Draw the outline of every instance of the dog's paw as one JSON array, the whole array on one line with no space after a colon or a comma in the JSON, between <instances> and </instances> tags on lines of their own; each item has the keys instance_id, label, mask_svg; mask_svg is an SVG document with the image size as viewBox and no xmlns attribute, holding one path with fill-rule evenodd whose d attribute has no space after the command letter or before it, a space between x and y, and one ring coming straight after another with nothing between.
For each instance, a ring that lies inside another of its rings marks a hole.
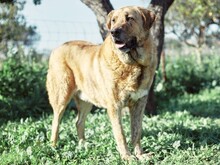
<instances>
[{"instance_id":1,"label":"dog's paw","mask_svg":"<svg viewBox=\"0 0 220 165\"><path fill-rule=\"evenodd\" d=\"M146 153L142 154L137 154L136 157L138 160L142 161L142 160L146 161L151 159L153 155L153 153Z\"/></svg>"},{"instance_id":2,"label":"dog's paw","mask_svg":"<svg viewBox=\"0 0 220 165\"><path fill-rule=\"evenodd\" d=\"M124 160L129 161L137 160L137 159L134 155L126 154L127 155L123 155L120 157Z\"/></svg>"},{"instance_id":3,"label":"dog's paw","mask_svg":"<svg viewBox=\"0 0 220 165\"><path fill-rule=\"evenodd\" d=\"M55 148L56 146L56 142L52 141L51 140L50 145Z\"/></svg>"},{"instance_id":4,"label":"dog's paw","mask_svg":"<svg viewBox=\"0 0 220 165\"><path fill-rule=\"evenodd\" d=\"M88 149L89 147L89 142L85 141L87 140L81 139L80 139L78 143L77 149L82 150Z\"/></svg>"},{"instance_id":5,"label":"dog's paw","mask_svg":"<svg viewBox=\"0 0 220 165\"><path fill-rule=\"evenodd\" d=\"M79 146L84 146L86 142L84 139L80 139L78 143Z\"/></svg>"}]
</instances>

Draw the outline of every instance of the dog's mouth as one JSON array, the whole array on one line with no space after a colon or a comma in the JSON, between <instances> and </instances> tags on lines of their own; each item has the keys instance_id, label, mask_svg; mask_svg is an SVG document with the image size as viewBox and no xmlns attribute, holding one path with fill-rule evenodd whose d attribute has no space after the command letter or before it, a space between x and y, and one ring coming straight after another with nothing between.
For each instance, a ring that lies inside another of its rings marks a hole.
<instances>
[{"instance_id":1,"label":"dog's mouth","mask_svg":"<svg viewBox=\"0 0 220 165\"><path fill-rule=\"evenodd\" d=\"M132 49L136 48L137 46L137 39L136 37L132 37L131 39L126 42L116 38L114 38L114 42L116 47L117 48L122 51L124 52L128 52Z\"/></svg>"}]
</instances>

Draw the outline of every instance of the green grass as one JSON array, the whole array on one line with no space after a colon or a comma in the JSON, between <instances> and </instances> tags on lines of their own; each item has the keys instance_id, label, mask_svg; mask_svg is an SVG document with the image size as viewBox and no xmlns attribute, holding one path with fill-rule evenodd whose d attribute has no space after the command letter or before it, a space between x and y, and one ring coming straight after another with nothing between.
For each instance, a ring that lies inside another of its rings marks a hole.
<instances>
[{"instance_id":1,"label":"green grass","mask_svg":"<svg viewBox=\"0 0 220 165\"><path fill-rule=\"evenodd\" d=\"M149 161L145 162L134 161L129 164L156 164L160 165L175 164L200 165L207 164L220 164L220 88L217 87L211 90L205 90L193 95L186 94L177 98L171 98L167 101L159 102L159 115L151 117L144 116L143 131L142 143L145 151L153 153L153 157ZM111 126L106 113L103 109L98 113L88 115L86 126L86 133L87 141L84 146L78 146L78 140L76 135L75 120L76 112L68 110L65 114L60 129L60 139L56 148L51 147L49 142L52 114L44 114L37 117L29 117L25 119L13 120L3 120L6 122L1 122L0 129L0 165L13 164L80 164L109 164L113 165L124 164L128 164L128 162L121 160L117 151L114 139L113 138ZM129 125L128 116L124 115L123 121L128 143L130 143L129 135ZM129 147L132 148L130 144Z\"/></svg>"}]
</instances>

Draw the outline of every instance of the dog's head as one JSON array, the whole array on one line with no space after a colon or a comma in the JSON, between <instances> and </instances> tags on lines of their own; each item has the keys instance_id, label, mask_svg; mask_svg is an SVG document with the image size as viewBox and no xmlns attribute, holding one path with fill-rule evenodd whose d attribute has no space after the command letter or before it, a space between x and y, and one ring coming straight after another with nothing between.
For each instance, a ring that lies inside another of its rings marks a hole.
<instances>
[{"instance_id":1,"label":"dog's head","mask_svg":"<svg viewBox=\"0 0 220 165\"><path fill-rule=\"evenodd\" d=\"M139 7L133 6L135 7L126 7L116 10L111 11L108 15L107 24L107 26L109 30L112 37L112 39L116 47L117 48L121 51L126 53L135 48L145 40L149 33L150 28L152 27L153 23L155 20L155 14L152 12L146 9Z\"/></svg>"}]
</instances>

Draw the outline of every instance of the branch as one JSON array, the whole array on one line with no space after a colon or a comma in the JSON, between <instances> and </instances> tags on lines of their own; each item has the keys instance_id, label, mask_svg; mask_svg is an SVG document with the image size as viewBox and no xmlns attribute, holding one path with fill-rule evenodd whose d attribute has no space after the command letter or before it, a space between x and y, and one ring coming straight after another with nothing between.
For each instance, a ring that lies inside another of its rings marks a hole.
<instances>
[{"instance_id":1,"label":"branch","mask_svg":"<svg viewBox=\"0 0 220 165\"><path fill-rule=\"evenodd\" d=\"M179 35L174 28L172 32L174 33L172 34L175 34L177 36L180 41L185 43L186 45L197 48L198 46L195 44L191 43L186 39L183 38L182 35Z\"/></svg>"},{"instance_id":2,"label":"branch","mask_svg":"<svg viewBox=\"0 0 220 165\"><path fill-rule=\"evenodd\" d=\"M182 41L187 45L195 48L197 48L199 47L195 44L191 43L187 40Z\"/></svg>"},{"instance_id":3,"label":"branch","mask_svg":"<svg viewBox=\"0 0 220 165\"><path fill-rule=\"evenodd\" d=\"M214 24L220 26L220 16L218 17L213 17L208 20L206 24L206 26L208 26Z\"/></svg>"},{"instance_id":4,"label":"branch","mask_svg":"<svg viewBox=\"0 0 220 165\"><path fill-rule=\"evenodd\" d=\"M107 27L106 28L105 24L107 17L108 13L112 10L113 10L113 6L111 4L109 0L81 0L81 2L88 6L94 13L95 15L99 26L100 32L102 36L103 40L104 40L108 32Z\"/></svg>"},{"instance_id":5,"label":"branch","mask_svg":"<svg viewBox=\"0 0 220 165\"><path fill-rule=\"evenodd\" d=\"M0 0L0 4L1 3L14 4L18 2L15 0ZM33 0L33 3L36 5L40 5L41 4L41 0Z\"/></svg>"},{"instance_id":6,"label":"branch","mask_svg":"<svg viewBox=\"0 0 220 165\"><path fill-rule=\"evenodd\" d=\"M0 0L0 3L4 3L13 4L15 3L15 0Z\"/></svg>"},{"instance_id":7,"label":"branch","mask_svg":"<svg viewBox=\"0 0 220 165\"><path fill-rule=\"evenodd\" d=\"M164 40L164 17L169 8L172 4L175 1L173 0L151 0L150 5L149 3L148 9L149 9L155 12L156 16L156 20L152 29L152 33L154 38L155 43L157 46L158 64L159 66L160 60L160 56L163 48Z\"/></svg>"},{"instance_id":8,"label":"branch","mask_svg":"<svg viewBox=\"0 0 220 165\"><path fill-rule=\"evenodd\" d=\"M150 9L154 9L152 10L157 13L160 12L161 8L162 10L162 15L165 15L169 8L172 4L174 1L175 0L151 0L149 7Z\"/></svg>"}]
</instances>

